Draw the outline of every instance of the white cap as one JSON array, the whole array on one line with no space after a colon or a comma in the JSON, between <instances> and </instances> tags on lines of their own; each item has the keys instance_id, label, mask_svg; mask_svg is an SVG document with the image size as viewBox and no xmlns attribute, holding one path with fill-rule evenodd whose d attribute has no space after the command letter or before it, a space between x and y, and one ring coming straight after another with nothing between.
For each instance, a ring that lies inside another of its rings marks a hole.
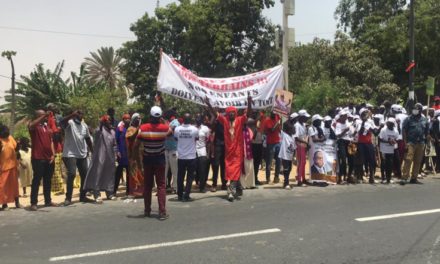
<instances>
[{"instance_id":1,"label":"white cap","mask_svg":"<svg viewBox=\"0 0 440 264\"><path fill-rule=\"evenodd\" d=\"M136 119L140 118L140 114L138 113L134 113L131 118L132 122L133 121Z\"/></svg>"},{"instance_id":2,"label":"white cap","mask_svg":"<svg viewBox=\"0 0 440 264\"><path fill-rule=\"evenodd\" d=\"M386 122L388 123L389 122L396 123L396 119L392 117L388 118Z\"/></svg>"},{"instance_id":3,"label":"white cap","mask_svg":"<svg viewBox=\"0 0 440 264\"><path fill-rule=\"evenodd\" d=\"M349 113L348 109L342 109L339 113L340 117L342 115L348 115Z\"/></svg>"},{"instance_id":4,"label":"white cap","mask_svg":"<svg viewBox=\"0 0 440 264\"><path fill-rule=\"evenodd\" d=\"M393 104L391 107L391 108L394 112L398 112L401 111L402 107L401 106L397 104Z\"/></svg>"},{"instance_id":5,"label":"white cap","mask_svg":"<svg viewBox=\"0 0 440 264\"><path fill-rule=\"evenodd\" d=\"M327 115L327 116L324 117L324 121L332 121L332 118L331 117Z\"/></svg>"},{"instance_id":6,"label":"white cap","mask_svg":"<svg viewBox=\"0 0 440 264\"><path fill-rule=\"evenodd\" d=\"M290 117L292 119L294 119L298 117L299 116L298 113L295 112L291 114Z\"/></svg>"},{"instance_id":7,"label":"white cap","mask_svg":"<svg viewBox=\"0 0 440 264\"><path fill-rule=\"evenodd\" d=\"M359 114L361 115L366 111L370 111L366 108L362 108L361 110L360 108Z\"/></svg>"},{"instance_id":8,"label":"white cap","mask_svg":"<svg viewBox=\"0 0 440 264\"><path fill-rule=\"evenodd\" d=\"M373 105L369 103L367 103L366 106L368 108L373 108Z\"/></svg>"},{"instance_id":9,"label":"white cap","mask_svg":"<svg viewBox=\"0 0 440 264\"><path fill-rule=\"evenodd\" d=\"M300 116L304 116L308 118L311 116L307 113L307 111L303 109L299 111L298 114Z\"/></svg>"},{"instance_id":10,"label":"white cap","mask_svg":"<svg viewBox=\"0 0 440 264\"><path fill-rule=\"evenodd\" d=\"M422 109L424 111L428 109L428 106L423 106Z\"/></svg>"},{"instance_id":11,"label":"white cap","mask_svg":"<svg viewBox=\"0 0 440 264\"><path fill-rule=\"evenodd\" d=\"M353 115L352 118L355 119L360 119L360 116L358 115Z\"/></svg>"},{"instance_id":12,"label":"white cap","mask_svg":"<svg viewBox=\"0 0 440 264\"><path fill-rule=\"evenodd\" d=\"M314 114L316 115L313 115L312 119L312 123L313 122L317 120L323 120L322 116L318 114Z\"/></svg>"},{"instance_id":13,"label":"white cap","mask_svg":"<svg viewBox=\"0 0 440 264\"><path fill-rule=\"evenodd\" d=\"M153 106L150 111L150 115L153 117L161 117L162 115L162 109L158 106Z\"/></svg>"},{"instance_id":14,"label":"white cap","mask_svg":"<svg viewBox=\"0 0 440 264\"><path fill-rule=\"evenodd\" d=\"M435 109L434 114L435 117L440 116L440 110L436 110Z\"/></svg>"}]
</instances>

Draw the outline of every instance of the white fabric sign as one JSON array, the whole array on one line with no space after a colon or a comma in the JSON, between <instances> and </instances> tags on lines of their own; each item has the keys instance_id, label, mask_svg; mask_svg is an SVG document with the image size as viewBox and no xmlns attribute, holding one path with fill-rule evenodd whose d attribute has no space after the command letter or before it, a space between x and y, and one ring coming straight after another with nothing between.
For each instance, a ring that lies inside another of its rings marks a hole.
<instances>
[{"instance_id":1,"label":"white fabric sign","mask_svg":"<svg viewBox=\"0 0 440 264\"><path fill-rule=\"evenodd\" d=\"M282 89L284 85L283 76L283 66L279 66L247 75L228 78L207 78L199 77L170 57L164 53L162 53L161 63L157 83L158 90L164 93L199 104L203 105L204 98L208 97L213 107L225 108L231 106L238 108L247 108L247 97L249 93L252 97L254 103L252 109L261 109L274 106L274 95L276 89Z\"/></svg>"}]
</instances>

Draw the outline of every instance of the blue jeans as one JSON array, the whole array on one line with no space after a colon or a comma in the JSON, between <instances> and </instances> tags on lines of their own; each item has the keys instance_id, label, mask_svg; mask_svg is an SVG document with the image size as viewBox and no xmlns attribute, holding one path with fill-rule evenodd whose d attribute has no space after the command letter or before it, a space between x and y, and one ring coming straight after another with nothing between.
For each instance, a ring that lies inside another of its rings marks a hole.
<instances>
[{"instance_id":1,"label":"blue jeans","mask_svg":"<svg viewBox=\"0 0 440 264\"><path fill-rule=\"evenodd\" d=\"M276 143L278 144L267 144L267 150L265 159L266 167L266 180L270 182L270 172L271 168L272 160L275 159L275 178L278 178L280 173L281 160L278 156L279 154L281 143Z\"/></svg>"}]
</instances>

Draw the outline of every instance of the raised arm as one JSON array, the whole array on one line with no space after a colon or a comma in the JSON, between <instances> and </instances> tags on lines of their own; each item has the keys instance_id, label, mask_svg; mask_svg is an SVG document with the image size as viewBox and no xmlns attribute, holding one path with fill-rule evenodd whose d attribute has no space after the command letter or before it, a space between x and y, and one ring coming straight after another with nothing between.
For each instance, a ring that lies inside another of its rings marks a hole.
<instances>
[{"instance_id":1,"label":"raised arm","mask_svg":"<svg viewBox=\"0 0 440 264\"><path fill-rule=\"evenodd\" d=\"M251 97L249 92L248 91L247 104L247 109L246 116L249 118L251 116L252 112L252 106L253 102L252 97Z\"/></svg>"}]
</instances>

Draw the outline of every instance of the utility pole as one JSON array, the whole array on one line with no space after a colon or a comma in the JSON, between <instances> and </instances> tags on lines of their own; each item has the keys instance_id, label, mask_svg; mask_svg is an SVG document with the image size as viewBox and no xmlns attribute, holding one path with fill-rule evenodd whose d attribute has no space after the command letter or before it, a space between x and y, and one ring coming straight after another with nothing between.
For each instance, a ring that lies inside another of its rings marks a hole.
<instances>
[{"instance_id":1,"label":"utility pole","mask_svg":"<svg viewBox=\"0 0 440 264\"><path fill-rule=\"evenodd\" d=\"M411 110L413 107L415 98L414 95L414 90L415 68L415 34L414 30L415 18L415 0L411 0L410 3L410 11L409 32L410 41L409 54L409 64L408 68L409 72L409 93L407 105L408 110Z\"/></svg>"},{"instance_id":2,"label":"utility pole","mask_svg":"<svg viewBox=\"0 0 440 264\"><path fill-rule=\"evenodd\" d=\"M10 127L10 133L12 134L14 131L15 122L16 118L16 105L15 86L15 69L12 57L16 55L16 51L3 51L1 55L1 56L6 58L10 61L11 65L12 72L11 81L11 108Z\"/></svg>"},{"instance_id":3,"label":"utility pole","mask_svg":"<svg viewBox=\"0 0 440 264\"><path fill-rule=\"evenodd\" d=\"M294 41L295 40L291 41L295 36L294 30L288 27L288 15L294 15L295 11L295 0L280 0L283 5L282 12L283 17L282 26L283 37L282 42L282 57L284 72L284 90L289 90L289 86L288 69L289 69L288 64L288 53L289 47L294 45Z\"/></svg>"},{"instance_id":4,"label":"utility pole","mask_svg":"<svg viewBox=\"0 0 440 264\"><path fill-rule=\"evenodd\" d=\"M160 6L160 0L157 0L156 7L157 8L161 7Z\"/></svg>"}]
</instances>

